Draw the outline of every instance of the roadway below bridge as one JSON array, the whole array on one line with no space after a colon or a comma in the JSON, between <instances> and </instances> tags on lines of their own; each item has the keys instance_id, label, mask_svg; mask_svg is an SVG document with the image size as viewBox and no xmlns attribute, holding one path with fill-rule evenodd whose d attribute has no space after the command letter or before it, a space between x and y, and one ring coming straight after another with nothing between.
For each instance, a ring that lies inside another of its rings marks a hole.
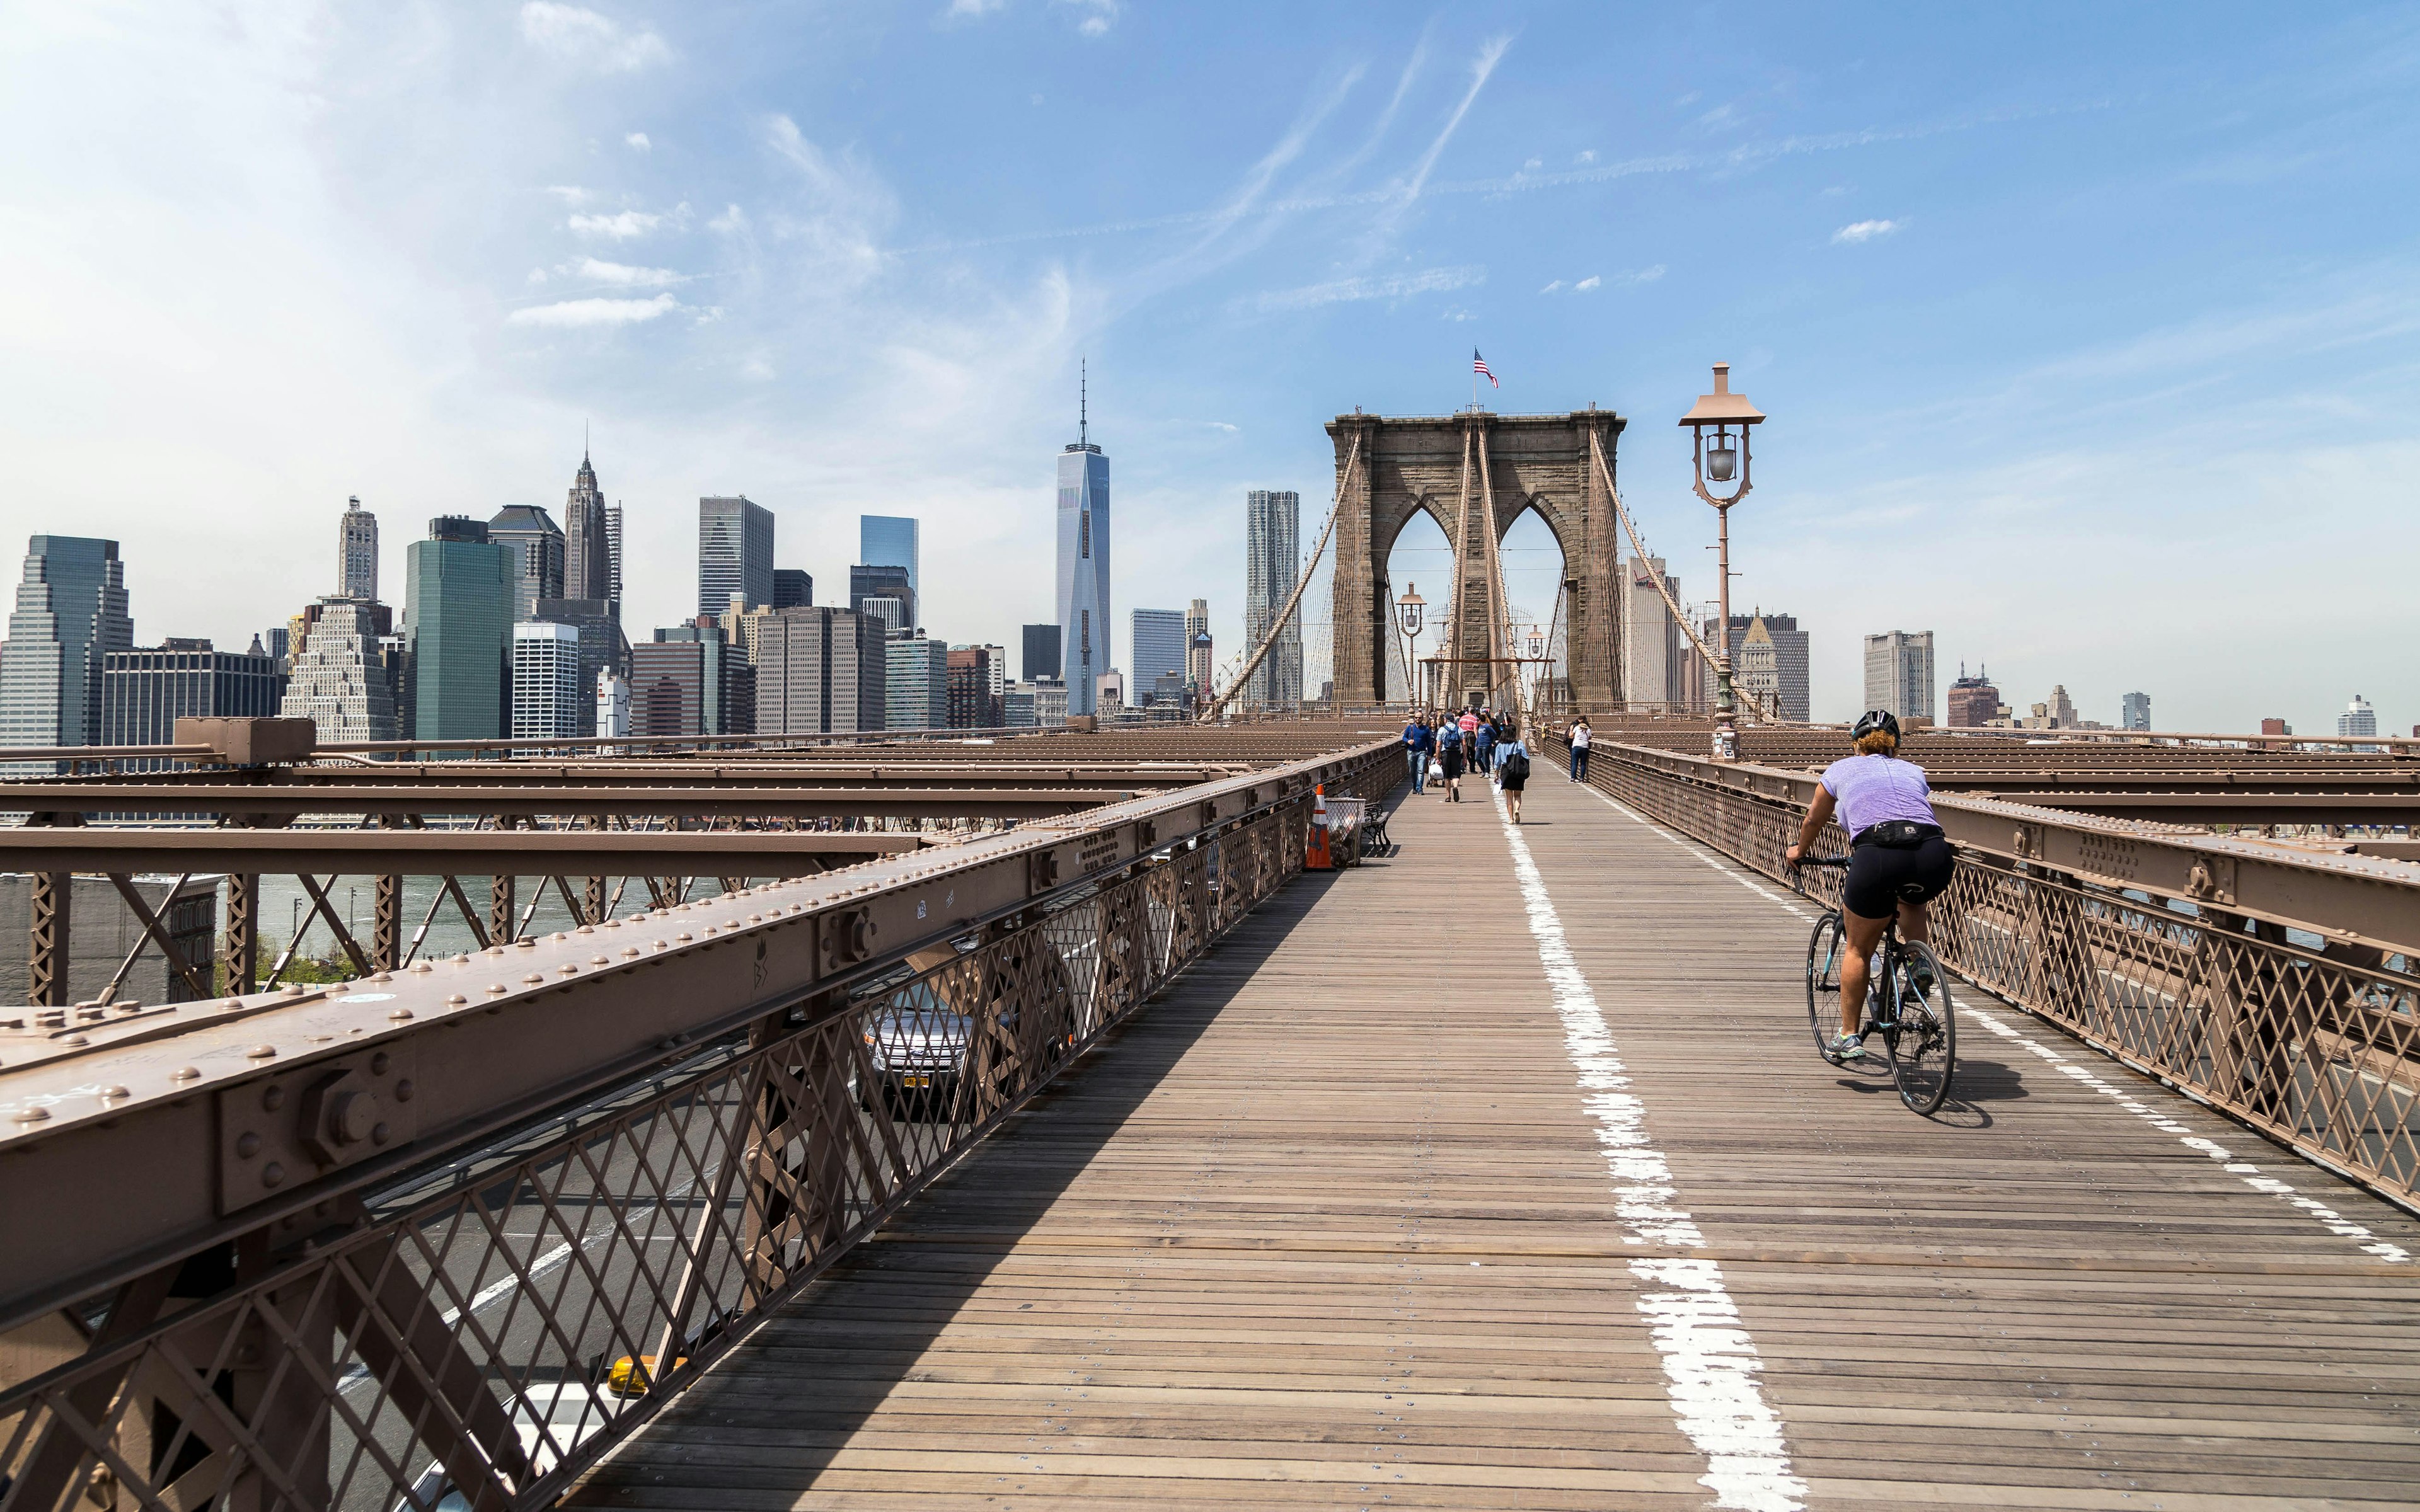
<instances>
[{"instance_id":1,"label":"roadway below bridge","mask_svg":"<svg viewBox=\"0 0 2420 1512\"><path fill-rule=\"evenodd\" d=\"M1813 906L1541 766L1517 834L1490 802L1402 797L1392 857L1293 883L1167 993L707 1374L583 1481L571 1504L613 1508L1189 1506L2314 1508L2410 1506L2420 1468L2420 1222L1970 988L1960 992L1962 1057L1954 1100L1931 1121L1906 1112L1882 1075L1828 1068L1811 1052L1801 975Z\"/></svg>"}]
</instances>

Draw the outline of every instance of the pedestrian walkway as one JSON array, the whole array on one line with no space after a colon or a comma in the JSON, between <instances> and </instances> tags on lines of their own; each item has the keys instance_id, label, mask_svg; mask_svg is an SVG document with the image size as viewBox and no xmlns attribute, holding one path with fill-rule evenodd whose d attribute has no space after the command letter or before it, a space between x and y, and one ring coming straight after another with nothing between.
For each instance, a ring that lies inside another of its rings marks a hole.
<instances>
[{"instance_id":1,"label":"pedestrian walkway","mask_svg":"<svg viewBox=\"0 0 2420 1512\"><path fill-rule=\"evenodd\" d=\"M607 1507L1498 1506L2408 1507L2420 1476L2420 1224L2020 1016L1966 995L1960 1098L1931 1122L1905 1112L1880 1075L1826 1068L1811 1053L1801 980L1807 904L1638 821L1541 763L1517 833L1474 781L1463 805L1404 795L1391 860L1293 884L1182 982L594 1472L574 1503Z\"/></svg>"}]
</instances>

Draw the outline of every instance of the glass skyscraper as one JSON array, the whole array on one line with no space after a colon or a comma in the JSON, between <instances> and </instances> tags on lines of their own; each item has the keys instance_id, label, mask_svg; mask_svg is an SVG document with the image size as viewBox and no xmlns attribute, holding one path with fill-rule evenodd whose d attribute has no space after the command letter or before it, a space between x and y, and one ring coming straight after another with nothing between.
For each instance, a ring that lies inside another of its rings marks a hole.
<instances>
[{"instance_id":1,"label":"glass skyscraper","mask_svg":"<svg viewBox=\"0 0 2420 1512\"><path fill-rule=\"evenodd\" d=\"M1299 569L1299 494L1291 490L1249 490L1245 656L1249 656L1267 640L1295 586ZM1303 696L1303 659L1300 609L1287 620L1281 633L1247 685L1244 701L1247 706L1289 709L1300 706Z\"/></svg>"},{"instance_id":2,"label":"glass skyscraper","mask_svg":"<svg viewBox=\"0 0 2420 1512\"><path fill-rule=\"evenodd\" d=\"M920 523L916 518L866 515L861 517L861 548L857 561L862 564L897 566L906 569L911 603L922 603L920 569Z\"/></svg>"},{"instance_id":3,"label":"glass skyscraper","mask_svg":"<svg viewBox=\"0 0 2420 1512\"><path fill-rule=\"evenodd\" d=\"M733 595L740 595L747 608L768 607L773 601L774 517L770 511L740 496L701 498L699 506L698 614L717 618L728 612Z\"/></svg>"},{"instance_id":4,"label":"glass skyscraper","mask_svg":"<svg viewBox=\"0 0 2420 1512\"><path fill-rule=\"evenodd\" d=\"M114 540L36 534L30 540L6 641L0 643L0 745L69 746L95 744L99 741L101 676L107 654L132 648L132 630L117 543Z\"/></svg>"},{"instance_id":5,"label":"glass skyscraper","mask_svg":"<svg viewBox=\"0 0 2420 1512\"><path fill-rule=\"evenodd\" d=\"M1089 716L1097 712L1097 678L1114 666L1110 632L1110 532L1109 460L1098 446L1081 439L1061 453L1058 469L1058 527L1056 594L1069 716Z\"/></svg>"},{"instance_id":6,"label":"glass skyscraper","mask_svg":"<svg viewBox=\"0 0 2420 1512\"><path fill-rule=\"evenodd\" d=\"M474 519L448 516L431 521L430 538L413 542L407 549L405 627L410 733L415 739L488 739L505 734L504 676L519 590L520 559L512 546L491 540L485 525Z\"/></svg>"},{"instance_id":7,"label":"glass skyscraper","mask_svg":"<svg viewBox=\"0 0 2420 1512\"><path fill-rule=\"evenodd\" d=\"M1174 676L1181 686L1186 677L1187 650L1186 613L1180 610L1138 609L1131 610L1132 625L1130 648L1132 702L1141 704L1153 694L1162 676Z\"/></svg>"}]
</instances>

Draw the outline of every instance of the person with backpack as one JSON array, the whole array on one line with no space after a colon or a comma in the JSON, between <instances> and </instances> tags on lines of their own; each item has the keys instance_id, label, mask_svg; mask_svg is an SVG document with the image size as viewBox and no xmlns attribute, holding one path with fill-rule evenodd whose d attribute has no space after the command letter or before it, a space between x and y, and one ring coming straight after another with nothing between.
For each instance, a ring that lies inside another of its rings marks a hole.
<instances>
[{"instance_id":1,"label":"person with backpack","mask_svg":"<svg viewBox=\"0 0 2420 1512\"><path fill-rule=\"evenodd\" d=\"M1575 718L1569 733L1571 756L1570 780L1576 783L1585 783L1588 779L1589 758L1592 733L1587 717L1583 715Z\"/></svg>"},{"instance_id":2,"label":"person with backpack","mask_svg":"<svg viewBox=\"0 0 2420 1512\"><path fill-rule=\"evenodd\" d=\"M1410 766L1414 795L1419 795L1424 792L1430 758L1429 753L1434 748L1435 734L1423 718L1414 714L1404 729L1403 740Z\"/></svg>"},{"instance_id":3,"label":"person with backpack","mask_svg":"<svg viewBox=\"0 0 2420 1512\"><path fill-rule=\"evenodd\" d=\"M1438 748L1442 767L1446 802L1460 802L1459 779L1466 768L1465 747L1462 740L1452 736L1459 733L1449 725L1446 731L1442 731Z\"/></svg>"},{"instance_id":4,"label":"person with backpack","mask_svg":"<svg viewBox=\"0 0 2420 1512\"><path fill-rule=\"evenodd\" d=\"M1476 731L1479 725L1479 716L1476 708L1466 708L1455 722L1462 749L1463 762L1466 768L1473 768L1476 759Z\"/></svg>"},{"instance_id":5,"label":"person with backpack","mask_svg":"<svg viewBox=\"0 0 2420 1512\"><path fill-rule=\"evenodd\" d=\"M1471 768L1476 772L1488 774L1492 777L1495 770L1493 755L1497 741L1497 727L1494 719L1482 716L1477 724L1474 733L1475 750Z\"/></svg>"},{"instance_id":6,"label":"person with backpack","mask_svg":"<svg viewBox=\"0 0 2420 1512\"><path fill-rule=\"evenodd\" d=\"M1530 773L1531 758L1528 748L1519 736L1517 722L1508 718L1506 722L1506 739L1496 748L1496 771L1497 779L1509 806L1512 824L1521 824L1522 796Z\"/></svg>"}]
</instances>

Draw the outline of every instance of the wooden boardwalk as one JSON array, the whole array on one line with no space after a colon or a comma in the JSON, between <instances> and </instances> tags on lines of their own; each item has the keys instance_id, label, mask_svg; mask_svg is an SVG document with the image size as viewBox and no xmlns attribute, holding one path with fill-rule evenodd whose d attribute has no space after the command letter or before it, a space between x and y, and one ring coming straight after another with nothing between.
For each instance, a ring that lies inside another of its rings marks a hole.
<instances>
[{"instance_id":1,"label":"wooden boardwalk","mask_svg":"<svg viewBox=\"0 0 2420 1512\"><path fill-rule=\"evenodd\" d=\"M1962 994L1961 1099L1931 1122L1908 1115L1879 1078L1827 1069L1811 1054L1800 984L1807 906L1540 770L1518 855L1490 803L1405 799L1393 860L1290 887L1178 987L588 1477L575 1504L624 1508L1190 1506L2322 1508L2420 1504L2420 1258L2419 1223L1976 994Z\"/></svg>"}]
</instances>

